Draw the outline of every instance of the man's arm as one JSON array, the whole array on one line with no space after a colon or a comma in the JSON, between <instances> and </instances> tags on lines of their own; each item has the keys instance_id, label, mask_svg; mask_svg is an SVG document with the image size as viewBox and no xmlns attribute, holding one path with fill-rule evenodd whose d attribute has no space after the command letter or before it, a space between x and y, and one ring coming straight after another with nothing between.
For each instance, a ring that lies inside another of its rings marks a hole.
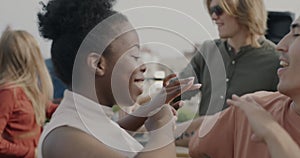
<instances>
[{"instance_id":1,"label":"man's arm","mask_svg":"<svg viewBox=\"0 0 300 158\"><path fill-rule=\"evenodd\" d=\"M275 123L270 129L269 127L269 132L264 139L267 145L272 158L280 158L284 157L293 158L299 158L300 153L300 149L299 147L285 130L276 122Z\"/></svg>"}]
</instances>

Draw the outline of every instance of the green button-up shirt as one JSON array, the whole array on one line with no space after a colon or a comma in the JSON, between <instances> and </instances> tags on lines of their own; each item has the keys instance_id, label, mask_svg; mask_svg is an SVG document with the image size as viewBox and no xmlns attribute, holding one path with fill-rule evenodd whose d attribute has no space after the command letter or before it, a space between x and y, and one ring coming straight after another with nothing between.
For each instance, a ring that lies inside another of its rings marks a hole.
<instances>
[{"instance_id":1,"label":"green button-up shirt","mask_svg":"<svg viewBox=\"0 0 300 158\"><path fill-rule=\"evenodd\" d=\"M211 114L218 112L227 107L225 103L227 98L231 98L232 94L242 95L244 94L262 90L271 91L276 91L278 81L277 70L279 67L279 54L276 50L274 44L268 40L262 38L259 41L262 47L256 48L249 46L242 47L238 53L234 53L233 50L226 40L217 40L204 42L191 60L189 65L180 73L180 78L195 76L197 80L194 82L202 83L201 92L202 95L200 103L199 112L200 115ZM182 95L182 99L188 99L195 95L198 92L194 91L193 92L189 92ZM214 76L213 80L214 85L212 85L211 76ZM212 94L212 87L214 90ZM214 75L210 74L214 72Z\"/></svg>"}]
</instances>

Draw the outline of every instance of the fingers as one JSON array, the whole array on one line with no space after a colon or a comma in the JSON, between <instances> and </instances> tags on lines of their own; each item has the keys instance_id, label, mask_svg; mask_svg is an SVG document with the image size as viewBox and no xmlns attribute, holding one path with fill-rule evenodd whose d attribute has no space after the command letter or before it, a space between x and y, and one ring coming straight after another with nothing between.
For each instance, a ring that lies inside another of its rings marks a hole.
<instances>
[{"instance_id":1,"label":"fingers","mask_svg":"<svg viewBox=\"0 0 300 158\"><path fill-rule=\"evenodd\" d=\"M193 86L194 77L191 77L189 78L177 80L171 83L165 87L166 92L168 93L176 91L180 92L181 89L183 92L190 88L191 88L192 84ZM197 83L196 86L198 85Z\"/></svg>"},{"instance_id":2,"label":"fingers","mask_svg":"<svg viewBox=\"0 0 300 158\"><path fill-rule=\"evenodd\" d=\"M177 110L173 107L171 105L171 109L173 116L177 117L178 115Z\"/></svg>"},{"instance_id":3,"label":"fingers","mask_svg":"<svg viewBox=\"0 0 300 158\"><path fill-rule=\"evenodd\" d=\"M193 90L197 90L201 88L202 84L193 84L188 90L188 91Z\"/></svg>"},{"instance_id":4,"label":"fingers","mask_svg":"<svg viewBox=\"0 0 300 158\"><path fill-rule=\"evenodd\" d=\"M240 97L238 97L238 96L234 94L234 96L233 94L231 99L227 99L226 102L229 106L239 106L239 102L238 104Z\"/></svg>"},{"instance_id":5,"label":"fingers","mask_svg":"<svg viewBox=\"0 0 300 158\"><path fill-rule=\"evenodd\" d=\"M176 77L176 74L172 74L168 75L168 76L164 78L163 83L163 87L166 87L169 83L171 79Z\"/></svg>"},{"instance_id":6,"label":"fingers","mask_svg":"<svg viewBox=\"0 0 300 158\"><path fill-rule=\"evenodd\" d=\"M201 84L194 84L193 86L192 81L186 84L179 84L175 86L169 86L165 87L166 92L168 93L174 91L174 90L180 92L178 91L182 91L182 93L188 90L191 90L192 88L194 89L198 89L196 88L201 87Z\"/></svg>"},{"instance_id":7,"label":"fingers","mask_svg":"<svg viewBox=\"0 0 300 158\"><path fill-rule=\"evenodd\" d=\"M164 96L166 96L164 103L168 104L175 98L179 96L183 93L190 90L195 90L200 88L201 86L201 84L193 84L194 82L194 77L184 78L186 79L180 79L172 80L172 82L169 81L176 76L175 74L171 74L165 78L163 83L164 85L159 95Z\"/></svg>"},{"instance_id":8,"label":"fingers","mask_svg":"<svg viewBox=\"0 0 300 158\"><path fill-rule=\"evenodd\" d=\"M169 105L171 106L176 110L177 110L183 106L184 105L183 100L182 102L181 100L176 102L172 104Z\"/></svg>"},{"instance_id":9,"label":"fingers","mask_svg":"<svg viewBox=\"0 0 300 158\"><path fill-rule=\"evenodd\" d=\"M234 94L232 96L232 100L239 100L240 98L240 97Z\"/></svg>"},{"instance_id":10,"label":"fingers","mask_svg":"<svg viewBox=\"0 0 300 158\"><path fill-rule=\"evenodd\" d=\"M227 99L227 101L226 101L229 106L234 106L240 108L242 110L247 113L248 110L249 112L249 108L252 108L249 106L253 106L251 105L252 103L248 101L247 101L244 99L236 95L232 95L232 99Z\"/></svg>"},{"instance_id":11,"label":"fingers","mask_svg":"<svg viewBox=\"0 0 300 158\"><path fill-rule=\"evenodd\" d=\"M181 93L188 91L193 85L194 81L194 77L190 77L190 78L183 79L179 81L180 83Z\"/></svg>"},{"instance_id":12,"label":"fingers","mask_svg":"<svg viewBox=\"0 0 300 158\"><path fill-rule=\"evenodd\" d=\"M184 92L190 90L195 90L200 88L201 86L201 84L193 84L194 82L194 77L191 77L183 79L172 80L172 82L171 83L167 82L164 82L165 85L163 86L170 90L176 89L180 86L183 90L182 91ZM170 84L167 84L168 83Z\"/></svg>"},{"instance_id":13,"label":"fingers","mask_svg":"<svg viewBox=\"0 0 300 158\"><path fill-rule=\"evenodd\" d=\"M201 86L201 84L193 84L194 82L194 77L189 77L191 78L181 79L175 82L177 83L172 83L168 85L165 88L166 93L167 91L167 95L166 102L164 103L169 103L175 98L179 96L183 93L187 91L192 90L199 89Z\"/></svg>"},{"instance_id":14,"label":"fingers","mask_svg":"<svg viewBox=\"0 0 300 158\"><path fill-rule=\"evenodd\" d=\"M227 99L226 102L228 106L236 106L234 104L235 102L231 99Z\"/></svg>"},{"instance_id":15,"label":"fingers","mask_svg":"<svg viewBox=\"0 0 300 158\"><path fill-rule=\"evenodd\" d=\"M179 96L180 96L181 92L181 88L180 87L176 87L176 88L167 92L167 95L165 103L168 104L174 99Z\"/></svg>"},{"instance_id":16,"label":"fingers","mask_svg":"<svg viewBox=\"0 0 300 158\"><path fill-rule=\"evenodd\" d=\"M232 99L227 99L227 101L226 101L229 106L233 106L241 108L242 110L246 110L243 108L246 106L249 106L247 105L251 103L250 102L245 100L246 99L243 99L240 97L236 95L232 95Z\"/></svg>"},{"instance_id":17,"label":"fingers","mask_svg":"<svg viewBox=\"0 0 300 158\"><path fill-rule=\"evenodd\" d=\"M174 99L179 96L183 93L187 91L192 87L192 83L188 83L188 84L181 86L169 88L166 88L167 95L166 102L164 103L169 103Z\"/></svg>"},{"instance_id":18,"label":"fingers","mask_svg":"<svg viewBox=\"0 0 300 158\"><path fill-rule=\"evenodd\" d=\"M264 111L264 109L257 103L253 97L249 96L240 97L236 95L234 95L233 94L232 99L228 99L227 102L228 105L237 107L244 111L246 115L250 117L258 112Z\"/></svg>"},{"instance_id":19,"label":"fingers","mask_svg":"<svg viewBox=\"0 0 300 158\"><path fill-rule=\"evenodd\" d=\"M227 99L226 102L229 106L237 106L236 101L237 103L237 99L234 94L233 96L232 94L232 98L231 99Z\"/></svg>"},{"instance_id":20,"label":"fingers","mask_svg":"<svg viewBox=\"0 0 300 158\"><path fill-rule=\"evenodd\" d=\"M171 80L171 81L169 80L163 83L164 85L164 87L171 87L176 86L189 84L191 81L193 84L194 78L195 77L191 77L187 78L181 79L176 78Z\"/></svg>"},{"instance_id":21,"label":"fingers","mask_svg":"<svg viewBox=\"0 0 300 158\"><path fill-rule=\"evenodd\" d=\"M244 106L246 102L247 103L256 103L256 101L251 97L246 97L248 96L241 98L243 97L236 96L238 95L233 94L232 97L232 99L227 99L227 101L226 101L228 105L236 106L241 107L239 106Z\"/></svg>"},{"instance_id":22,"label":"fingers","mask_svg":"<svg viewBox=\"0 0 300 158\"><path fill-rule=\"evenodd\" d=\"M171 82L165 86L166 88L171 87L177 87L181 86L182 87L187 85L188 84L192 84L194 80L194 77L189 77L191 78L179 79L172 80L172 82Z\"/></svg>"},{"instance_id":23,"label":"fingers","mask_svg":"<svg viewBox=\"0 0 300 158\"><path fill-rule=\"evenodd\" d=\"M165 87L166 92L168 93L175 90L180 90L181 88L179 85L178 86L174 86L170 87L169 86Z\"/></svg>"}]
</instances>

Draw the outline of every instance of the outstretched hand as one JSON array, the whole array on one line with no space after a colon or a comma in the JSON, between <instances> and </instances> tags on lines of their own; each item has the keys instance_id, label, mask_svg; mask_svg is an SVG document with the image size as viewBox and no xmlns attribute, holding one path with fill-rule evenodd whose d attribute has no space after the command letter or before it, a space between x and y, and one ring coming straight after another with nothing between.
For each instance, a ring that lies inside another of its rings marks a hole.
<instances>
[{"instance_id":1,"label":"outstretched hand","mask_svg":"<svg viewBox=\"0 0 300 158\"><path fill-rule=\"evenodd\" d=\"M163 106L159 111L150 117L149 116L146 122L145 121L145 126L148 131L156 130L157 129L162 127L171 121L175 118L174 115L174 111L173 113L172 107L168 106Z\"/></svg>"},{"instance_id":2,"label":"outstretched hand","mask_svg":"<svg viewBox=\"0 0 300 158\"><path fill-rule=\"evenodd\" d=\"M174 100L177 97L184 93L184 92L199 89L201 86L201 84L194 84L194 77L191 77L183 79L178 79L176 78L176 74L170 74L172 75L168 75L163 81L163 89L161 90L165 90L167 94L166 98L165 103L168 104ZM180 104L180 102L176 102L175 104Z\"/></svg>"},{"instance_id":3,"label":"outstretched hand","mask_svg":"<svg viewBox=\"0 0 300 158\"><path fill-rule=\"evenodd\" d=\"M176 75L175 74L171 74L165 78L163 83L163 87L157 94L152 97L151 98L150 103L149 101L146 105L142 106L137 110L134 113L135 116L143 117L147 117L151 116L160 110L160 109L164 104L168 104L173 101L176 97L180 96L183 93L187 91L198 89L201 87L201 84L193 84L194 80L194 78L193 77L182 79L175 79ZM172 105L180 107L181 105L182 107L182 102L176 102L176 103Z\"/></svg>"}]
</instances>

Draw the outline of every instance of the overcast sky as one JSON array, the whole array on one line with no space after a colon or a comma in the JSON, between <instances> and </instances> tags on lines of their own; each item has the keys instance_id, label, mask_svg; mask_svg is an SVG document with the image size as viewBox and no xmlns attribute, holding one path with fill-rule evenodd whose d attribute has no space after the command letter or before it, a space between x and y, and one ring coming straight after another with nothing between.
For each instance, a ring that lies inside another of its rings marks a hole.
<instances>
[{"instance_id":1,"label":"overcast sky","mask_svg":"<svg viewBox=\"0 0 300 158\"><path fill-rule=\"evenodd\" d=\"M141 38L141 42L154 47L160 51L168 51L172 50L175 52L186 51L192 49L191 43L195 42L199 43L210 38L216 38L217 36L216 28L212 23L203 5L203 0L119 0L114 9L125 13L134 25L139 28L139 33ZM46 41L39 37L36 21L36 14L40 7L39 0L0 0L0 32L8 25L10 25L15 29L23 29L28 31L34 35L40 43L44 57L46 58L50 57L50 41ZM296 18L300 13L300 0L265 0L266 6L268 10L279 11L290 11L296 13Z\"/></svg>"}]
</instances>

